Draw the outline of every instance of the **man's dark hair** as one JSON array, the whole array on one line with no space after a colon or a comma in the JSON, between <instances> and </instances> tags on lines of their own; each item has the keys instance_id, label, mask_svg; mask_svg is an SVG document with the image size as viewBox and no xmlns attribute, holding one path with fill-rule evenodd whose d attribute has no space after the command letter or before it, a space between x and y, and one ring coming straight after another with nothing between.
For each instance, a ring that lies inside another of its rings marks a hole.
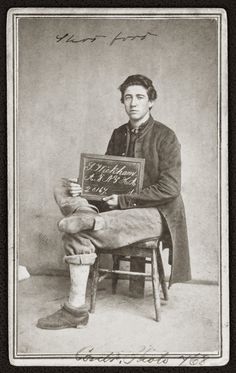
<instances>
[{"instance_id":1,"label":"man's dark hair","mask_svg":"<svg viewBox=\"0 0 236 373\"><path fill-rule=\"evenodd\" d=\"M130 86L137 85L143 86L147 91L147 95L148 95L150 101L154 101L157 97L157 93L153 85L152 80L142 75L138 74L134 75L132 75L127 78L120 86L119 88L121 92L121 102L124 103L124 93L126 89Z\"/></svg>"}]
</instances>

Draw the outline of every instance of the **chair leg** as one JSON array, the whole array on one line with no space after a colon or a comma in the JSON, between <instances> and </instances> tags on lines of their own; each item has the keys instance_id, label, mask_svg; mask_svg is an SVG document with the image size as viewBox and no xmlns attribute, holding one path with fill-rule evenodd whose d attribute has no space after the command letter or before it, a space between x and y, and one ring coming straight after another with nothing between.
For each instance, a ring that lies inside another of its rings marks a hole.
<instances>
[{"instance_id":1,"label":"chair leg","mask_svg":"<svg viewBox=\"0 0 236 373\"><path fill-rule=\"evenodd\" d=\"M94 313L95 312L96 298L98 284L99 276L99 269L100 255L98 254L92 269L92 276L91 293L90 311L90 313Z\"/></svg>"},{"instance_id":2,"label":"chair leg","mask_svg":"<svg viewBox=\"0 0 236 373\"><path fill-rule=\"evenodd\" d=\"M112 294L116 294L117 286L118 279L119 275L115 273L112 273ZM113 270L119 270L120 266L120 260L118 255L114 255L112 256L113 258Z\"/></svg>"},{"instance_id":3,"label":"chair leg","mask_svg":"<svg viewBox=\"0 0 236 373\"><path fill-rule=\"evenodd\" d=\"M160 302L159 283L159 278L158 267L157 262L156 249L153 249L152 256L152 281L153 289L154 305L155 309L156 321L160 321L161 306Z\"/></svg>"},{"instance_id":4,"label":"chair leg","mask_svg":"<svg viewBox=\"0 0 236 373\"><path fill-rule=\"evenodd\" d=\"M159 274L160 280L161 285L164 297L164 298L167 302L168 298L168 292L167 285L165 280L165 276L163 264L161 255L160 251L160 247L158 245L157 251L156 249L157 262Z\"/></svg>"}]
</instances>

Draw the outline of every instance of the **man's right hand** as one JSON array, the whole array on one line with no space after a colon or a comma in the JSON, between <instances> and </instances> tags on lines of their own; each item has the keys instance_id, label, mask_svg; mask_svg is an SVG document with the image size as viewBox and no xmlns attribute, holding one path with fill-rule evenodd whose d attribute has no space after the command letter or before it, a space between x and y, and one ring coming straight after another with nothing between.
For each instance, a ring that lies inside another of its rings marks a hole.
<instances>
[{"instance_id":1,"label":"man's right hand","mask_svg":"<svg viewBox=\"0 0 236 373\"><path fill-rule=\"evenodd\" d=\"M72 197L76 197L78 196L82 193L82 189L80 185L80 183L79 185L76 178L69 178L71 179L67 179L68 190Z\"/></svg>"}]
</instances>

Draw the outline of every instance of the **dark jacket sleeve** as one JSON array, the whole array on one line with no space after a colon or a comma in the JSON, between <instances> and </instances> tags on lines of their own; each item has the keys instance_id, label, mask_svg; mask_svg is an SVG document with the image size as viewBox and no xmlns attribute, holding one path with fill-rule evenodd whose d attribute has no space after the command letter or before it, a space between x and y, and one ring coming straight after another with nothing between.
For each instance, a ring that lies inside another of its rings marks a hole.
<instances>
[{"instance_id":1,"label":"dark jacket sleeve","mask_svg":"<svg viewBox=\"0 0 236 373\"><path fill-rule=\"evenodd\" d=\"M114 130L108 144L107 149L105 155L114 155L115 149L114 150L115 136L115 130Z\"/></svg>"},{"instance_id":2,"label":"dark jacket sleeve","mask_svg":"<svg viewBox=\"0 0 236 373\"><path fill-rule=\"evenodd\" d=\"M119 205L121 209L126 209L126 208L159 206L172 200L180 194L181 186L181 162L180 145L174 133L170 132L161 142L158 148L159 166L157 183L144 188L139 194L131 194L133 195L124 194L119 196ZM145 167L149 167L148 163Z\"/></svg>"}]
</instances>

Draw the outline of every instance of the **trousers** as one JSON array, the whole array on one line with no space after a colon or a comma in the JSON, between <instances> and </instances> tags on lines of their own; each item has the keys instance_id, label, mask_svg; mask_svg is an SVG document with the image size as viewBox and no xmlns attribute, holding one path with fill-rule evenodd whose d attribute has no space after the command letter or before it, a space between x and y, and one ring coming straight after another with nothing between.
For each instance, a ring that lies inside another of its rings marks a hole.
<instances>
[{"instance_id":1,"label":"trousers","mask_svg":"<svg viewBox=\"0 0 236 373\"><path fill-rule=\"evenodd\" d=\"M70 196L67 185L61 180L54 189L54 196L57 204L64 217L82 212L92 210L96 221L96 217L104 220L103 228L98 230L85 230L74 234L64 233L62 237L63 247L64 245L65 255L64 259L66 263L71 264L92 265L96 258L96 251L102 248L116 249L133 243L142 240L154 237L158 237L161 235L163 226L161 216L157 208L153 207L143 208L119 209L100 212L97 208L89 203L86 199L79 196L75 197Z\"/></svg>"}]
</instances>

